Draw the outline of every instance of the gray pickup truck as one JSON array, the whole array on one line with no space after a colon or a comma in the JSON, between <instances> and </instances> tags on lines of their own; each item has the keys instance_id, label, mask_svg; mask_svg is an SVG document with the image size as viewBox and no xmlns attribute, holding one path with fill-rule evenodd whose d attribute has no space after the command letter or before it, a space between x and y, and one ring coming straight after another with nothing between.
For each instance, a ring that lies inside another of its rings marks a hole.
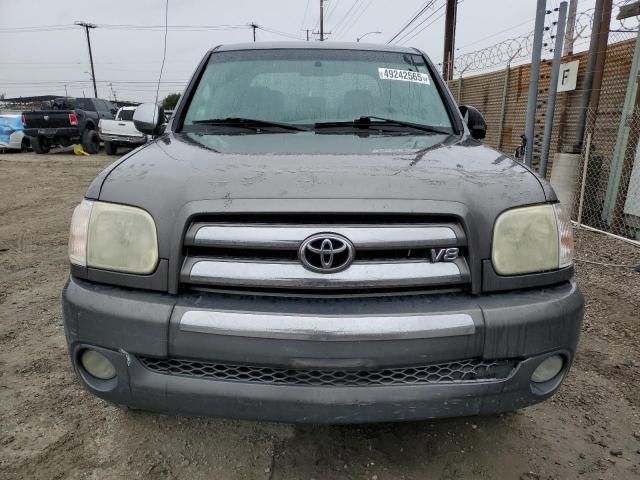
<instances>
[{"instance_id":1,"label":"gray pickup truck","mask_svg":"<svg viewBox=\"0 0 640 480\"><path fill-rule=\"evenodd\" d=\"M429 58L417 49L375 45L305 42L220 46L205 54L167 125L157 105L140 105L133 118L138 130L158 138L110 165L94 179L72 217L69 248L71 275L63 291L65 332L73 365L85 388L101 398L136 409L277 421L345 423L406 420L503 412L522 408L550 397L560 386L574 360L583 314L583 299L574 281L572 224L548 183L524 166L481 143L487 128L477 109L457 106Z\"/></svg>"}]
</instances>

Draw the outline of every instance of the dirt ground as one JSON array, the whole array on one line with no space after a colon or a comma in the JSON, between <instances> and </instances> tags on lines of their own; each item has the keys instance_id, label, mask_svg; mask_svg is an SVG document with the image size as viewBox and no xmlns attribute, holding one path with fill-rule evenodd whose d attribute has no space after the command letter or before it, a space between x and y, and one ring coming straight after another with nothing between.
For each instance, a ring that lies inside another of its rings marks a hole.
<instances>
[{"instance_id":1,"label":"dirt ground","mask_svg":"<svg viewBox=\"0 0 640 480\"><path fill-rule=\"evenodd\" d=\"M435 479L484 478L532 480L537 479L639 479L640 471L640 273L628 268L609 268L584 261L640 265L640 249L599 234L577 232L578 278L586 300L586 315L577 361L562 389L549 401L513 414L397 424L354 426L299 426L125 412L90 395L77 383L66 353L59 296L67 275L66 242L70 215L94 175L114 158L101 155L86 159L63 153L37 156L33 154L0 154L0 478L5 479L178 479Z\"/></svg>"}]
</instances>

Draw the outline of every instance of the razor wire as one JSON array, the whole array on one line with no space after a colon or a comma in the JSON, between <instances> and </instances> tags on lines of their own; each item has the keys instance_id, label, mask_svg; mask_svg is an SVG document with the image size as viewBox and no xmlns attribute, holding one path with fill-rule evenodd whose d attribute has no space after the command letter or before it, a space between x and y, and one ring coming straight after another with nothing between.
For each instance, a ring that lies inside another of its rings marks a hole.
<instances>
[{"instance_id":1,"label":"razor wire","mask_svg":"<svg viewBox=\"0 0 640 480\"><path fill-rule=\"evenodd\" d=\"M525 58L530 56L532 48L532 34L528 34L523 36L507 39L493 45L457 56L454 62L454 69L459 72L468 71L481 70L504 65L516 59Z\"/></svg>"}]
</instances>

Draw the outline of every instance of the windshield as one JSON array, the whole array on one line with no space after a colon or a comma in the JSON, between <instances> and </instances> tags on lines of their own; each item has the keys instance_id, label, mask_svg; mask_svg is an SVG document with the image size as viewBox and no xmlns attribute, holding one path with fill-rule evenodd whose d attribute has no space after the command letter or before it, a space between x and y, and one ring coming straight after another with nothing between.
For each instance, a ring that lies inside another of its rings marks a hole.
<instances>
[{"instance_id":1,"label":"windshield","mask_svg":"<svg viewBox=\"0 0 640 480\"><path fill-rule=\"evenodd\" d=\"M452 125L444 103L423 57L419 54L350 50L279 49L220 52L212 54L188 107L183 125L185 131L195 131L195 127L208 120L241 118L298 125L311 125L329 122L350 122L368 116L434 127L452 132Z\"/></svg>"},{"instance_id":2,"label":"windshield","mask_svg":"<svg viewBox=\"0 0 640 480\"><path fill-rule=\"evenodd\" d=\"M120 120L127 121L131 121L133 120L134 110L122 110L120 113L120 117L119 115Z\"/></svg>"}]
</instances>

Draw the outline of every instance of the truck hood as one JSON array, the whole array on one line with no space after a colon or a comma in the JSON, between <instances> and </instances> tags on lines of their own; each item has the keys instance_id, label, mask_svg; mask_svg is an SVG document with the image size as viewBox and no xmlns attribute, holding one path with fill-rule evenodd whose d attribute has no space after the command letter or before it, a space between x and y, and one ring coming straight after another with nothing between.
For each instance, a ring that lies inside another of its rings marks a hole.
<instances>
[{"instance_id":1,"label":"truck hood","mask_svg":"<svg viewBox=\"0 0 640 480\"><path fill-rule=\"evenodd\" d=\"M158 225L159 238L172 234L184 213L190 204L204 205L211 213L281 211L365 212L370 211L412 211L469 216L484 226L477 231L489 236L496 216L507 208L548 201L553 195L546 183L526 168L508 157L469 138L440 135L396 136L362 136L343 134L296 133L197 137L190 134L168 134L120 159L102 172L90 186L87 197L142 207L151 213Z\"/></svg>"}]
</instances>

